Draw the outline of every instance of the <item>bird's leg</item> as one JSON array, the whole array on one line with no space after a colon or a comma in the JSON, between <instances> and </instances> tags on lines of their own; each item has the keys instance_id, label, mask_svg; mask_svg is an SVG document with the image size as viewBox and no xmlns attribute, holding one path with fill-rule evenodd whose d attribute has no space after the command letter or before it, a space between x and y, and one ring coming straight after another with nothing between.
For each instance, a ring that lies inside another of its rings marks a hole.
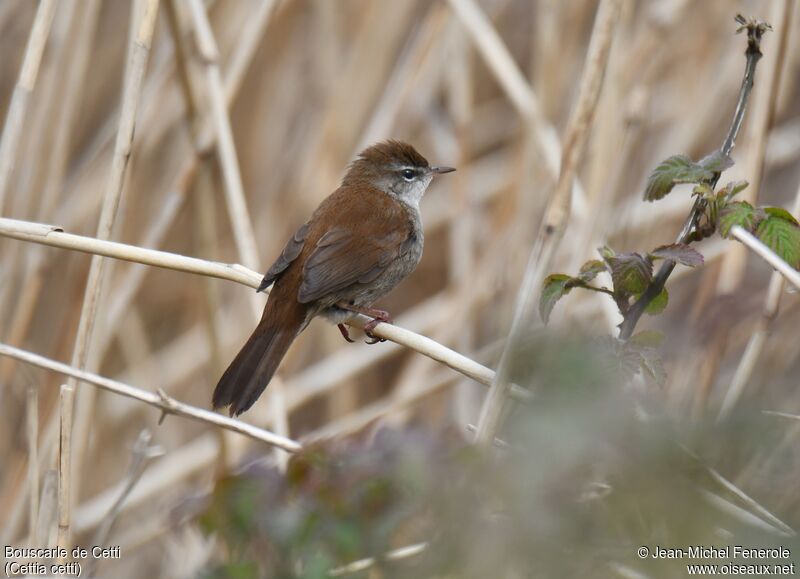
<instances>
[{"instance_id":1,"label":"bird's leg","mask_svg":"<svg viewBox=\"0 0 800 579\"><path fill-rule=\"evenodd\" d=\"M352 339L351 339L347 328L344 324L340 323L337 326L342 335L346 341L350 343L354 343L356 341Z\"/></svg>"},{"instance_id":2,"label":"bird's leg","mask_svg":"<svg viewBox=\"0 0 800 579\"><path fill-rule=\"evenodd\" d=\"M364 331L366 335L371 340L366 343L371 344L387 341L386 339L377 337L372 334L372 330L380 323L392 323L391 315L386 311L368 307L357 306L353 304L345 303L338 303L337 306L342 309L367 316L373 318L364 325Z\"/></svg>"}]
</instances>

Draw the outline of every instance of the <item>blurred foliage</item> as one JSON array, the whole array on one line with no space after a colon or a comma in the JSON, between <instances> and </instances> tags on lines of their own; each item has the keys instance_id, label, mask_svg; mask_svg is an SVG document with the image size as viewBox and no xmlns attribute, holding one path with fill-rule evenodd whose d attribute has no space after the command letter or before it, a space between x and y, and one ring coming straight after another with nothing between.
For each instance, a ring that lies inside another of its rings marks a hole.
<instances>
[{"instance_id":1,"label":"blurred foliage","mask_svg":"<svg viewBox=\"0 0 800 579\"><path fill-rule=\"evenodd\" d=\"M225 545L226 556L209 567L203 577L322 578L336 567L425 540L429 546L422 554L399 561L376 561L378 577L616 577L625 568L654 577L684 576L686 561L638 559L637 547L739 544L755 548L781 544L800 554L796 540L781 536L758 514L740 514L753 510L712 480L706 465L727 473L741 473L766 446L777 446L786 428L783 423L753 410L746 410L722 426L709 421L675 421L652 411L660 391L645 393L629 387L623 364L610 363L608 340L529 336L514 350L514 381L535 391L533 402L513 408L497 448L485 453L452 433L434 433L415 428L399 430L380 429L372 437L333 441L315 446L292 458L285 478L273 467L260 466L219 480L199 519L203 529ZM791 451L758 475L781 478L798 466L797 452ZM657 346L661 337L650 331L630 341L639 355ZM720 509L720 502L737 507ZM364 571L350 576L365 577Z\"/></svg>"}]
</instances>

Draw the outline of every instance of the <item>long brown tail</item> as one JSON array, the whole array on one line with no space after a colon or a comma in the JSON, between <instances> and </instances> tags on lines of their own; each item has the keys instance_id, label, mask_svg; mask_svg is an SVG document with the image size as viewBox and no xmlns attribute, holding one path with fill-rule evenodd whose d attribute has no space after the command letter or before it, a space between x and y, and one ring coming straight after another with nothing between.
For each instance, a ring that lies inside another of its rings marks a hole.
<instances>
[{"instance_id":1,"label":"long brown tail","mask_svg":"<svg viewBox=\"0 0 800 579\"><path fill-rule=\"evenodd\" d=\"M236 416L249 409L259 397L268 384L289 347L305 323L305 308L298 303L294 308L285 303L278 304L279 298L270 295L260 322L248 340L223 374L215 388L212 400L214 408L229 406L230 416Z\"/></svg>"}]
</instances>

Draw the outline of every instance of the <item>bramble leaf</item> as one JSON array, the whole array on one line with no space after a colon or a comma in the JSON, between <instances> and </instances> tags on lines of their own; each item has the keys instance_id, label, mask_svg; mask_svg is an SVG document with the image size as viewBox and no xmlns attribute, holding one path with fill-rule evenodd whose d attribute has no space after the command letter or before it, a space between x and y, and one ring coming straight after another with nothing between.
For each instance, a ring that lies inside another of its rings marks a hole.
<instances>
[{"instance_id":1,"label":"bramble leaf","mask_svg":"<svg viewBox=\"0 0 800 579\"><path fill-rule=\"evenodd\" d=\"M695 163L686 155L674 155L661 162L654 170L648 179L644 199L648 201L658 200L666 196L677 183L698 183L713 178L713 171L699 164Z\"/></svg>"},{"instance_id":2,"label":"bramble leaf","mask_svg":"<svg viewBox=\"0 0 800 579\"><path fill-rule=\"evenodd\" d=\"M645 313L651 315L655 315L659 314L664 311L667 306L668 302L668 292L664 287L659 294L646 306Z\"/></svg>"},{"instance_id":3,"label":"bramble leaf","mask_svg":"<svg viewBox=\"0 0 800 579\"><path fill-rule=\"evenodd\" d=\"M539 306L540 315L544 323L547 324L551 313L555 305L563 296L567 295L572 288L569 284L574 280L571 276L563 274L550 274L544 281Z\"/></svg>"},{"instance_id":4,"label":"bramble leaf","mask_svg":"<svg viewBox=\"0 0 800 579\"><path fill-rule=\"evenodd\" d=\"M628 341L631 346L637 349L652 348L658 348L663 342L664 338L664 334L655 330L644 330L633 335Z\"/></svg>"},{"instance_id":5,"label":"bramble leaf","mask_svg":"<svg viewBox=\"0 0 800 579\"><path fill-rule=\"evenodd\" d=\"M701 266L704 262L703 256L697 251L688 245L684 244L671 244L658 247L648 254L654 259L669 259L690 267Z\"/></svg>"},{"instance_id":6,"label":"bramble leaf","mask_svg":"<svg viewBox=\"0 0 800 579\"><path fill-rule=\"evenodd\" d=\"M724 237L728 237L731 229L734 225L738 225L749 231L752 231L758 219L758 212L752 205L747 202L732 202L725 205L719 214L718 225L720 235Z\"/></svg>"},{"instance_id":7,"label":"bramble leaf","mask_svg":"<svg viewBox=\"0 0 800 579\"><path fill-rule=\"evenodd\" d=\"M631 253L621 253L606 259L606 261L610 267L615 293L623 295L626 294L642 294L652 279L652 262L648 259L638 253L633 252Z\"/></svg>"},{"instance_id":8,"label":"bramble leaf","mask_svg":"<svg viewBox=\"0 0 800 579\"><path fill-rule=\"evenodd\" d=\"M800 268L800 227L794 219L790 220L781 217L779 212L767 211L768 216L760 222L755 235L786 262L796 269ZM773 210L777 208L767 208Z\"/></svg>"},{"instance_id":9,"label":"bramble leaf","mask_svg":"<svg viewBox=\"0 0 800 579\"><path fill-rule=\"evenodd\" d=\"M606 263L600 260L590 260L582 265L579 271L578 278L585 282L590 282L600 273L606 270Z\"/></svg>"},{"instance_id":10,"label":"bramble leaf","mask_svg":"<svg viewBox=\"0 0 800 579\"><path fill-rule=\"evenodd\" d=\"M788 211L780 207L762 207L763 211L768 215L776 217L789 221L795 225L800 225L793 215Z\"/></svg>"},{"instance_id":11,"label":"bramble leaf","mask_svg":"<svg viewBox=\"0 0 800 579\"><path fill-rule=\"evenodd\" d=\"M734 162L730 156L723 154L721 150L718 149L700 160L698 164L705 170L715 173L720 173L734 165Z\"/></svg>"}]
</instances>

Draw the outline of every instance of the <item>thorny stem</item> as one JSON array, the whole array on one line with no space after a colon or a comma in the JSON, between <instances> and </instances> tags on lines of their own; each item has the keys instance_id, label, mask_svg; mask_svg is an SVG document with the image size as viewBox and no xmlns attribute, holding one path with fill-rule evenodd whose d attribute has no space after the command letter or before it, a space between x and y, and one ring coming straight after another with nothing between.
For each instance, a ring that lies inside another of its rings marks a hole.
<instances>
[{"instance_id":1,"label":"thorny stem","mask_svg":"<svg viewBox=\"0 0 800 579\"><path fill-rule=\"evenodd\" d=\"M752 19L746 19L741 15L737 15L736 21L741 25L737 33L743 30L747 32L746 66L735 112L727 135L720 150L724 158L730 154L742 124L748 102L753 86L756 67L762 55L760 44L763 33L772 28L768 23ZM624 341L630 338L641 316L651 301L661 293L667 280L676 266L676 262L672 260L665 260L644 293L628 309L620 326L619 338ZM691 242L698 224L706 208L706 201L698 196L675 243L685 244ZM717 171L707 183L713 189L719 180L721 173Z\"/></svg>"}]
</instances>

